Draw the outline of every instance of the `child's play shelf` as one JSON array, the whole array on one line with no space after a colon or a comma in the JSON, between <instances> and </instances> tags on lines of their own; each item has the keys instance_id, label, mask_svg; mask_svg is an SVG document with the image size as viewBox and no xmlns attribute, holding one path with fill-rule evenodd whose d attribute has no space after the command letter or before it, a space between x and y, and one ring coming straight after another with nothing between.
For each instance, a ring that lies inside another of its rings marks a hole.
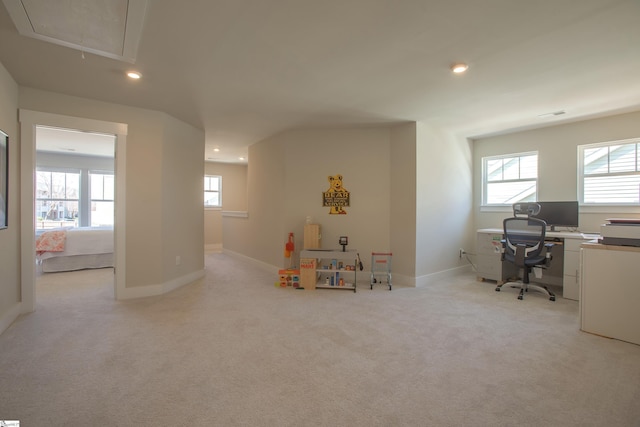
<instances>
[{"instance_id":1,"label":"child's play shelf","mask_svg":"<svg viewBox=\"0 0 640 427\"><path fill-rule=\"evenodd\" d=\"M328 289L339 289L352 290L356 293L356 280L357 252L355 249L343 251L339 249L332 250L316 249L301 250L300 259L300 278L302 287L306 290L310 290L319 288Z\"/></svg>"}]
</instances>

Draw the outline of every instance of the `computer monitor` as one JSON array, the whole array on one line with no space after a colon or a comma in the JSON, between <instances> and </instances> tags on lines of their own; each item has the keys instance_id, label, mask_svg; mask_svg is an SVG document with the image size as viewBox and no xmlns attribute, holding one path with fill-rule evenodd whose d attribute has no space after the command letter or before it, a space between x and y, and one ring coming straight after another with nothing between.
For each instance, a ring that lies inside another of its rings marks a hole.
<instances>
[{"instance_id":1,"label":"computer monitor","mask_svg":"<svg viewBox=\"0 0 640 427\"><path fill-rule=\"evenodd\" d=\"M540 206L540 212L534 217L544 220L553 232L557 226L562 227L573 227L577 228L579 225L579 207L577 201L554 201L552 202L537 202Z\"/></svg>"}]
</instances>

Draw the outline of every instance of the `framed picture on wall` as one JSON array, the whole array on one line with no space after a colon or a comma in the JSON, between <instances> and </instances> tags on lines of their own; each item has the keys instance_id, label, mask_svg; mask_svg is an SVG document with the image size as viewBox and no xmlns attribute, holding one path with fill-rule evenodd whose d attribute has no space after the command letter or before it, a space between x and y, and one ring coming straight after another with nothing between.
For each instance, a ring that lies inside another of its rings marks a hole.
<instances>
[{"instance_id":1,"label":"framed picture on wall","mask_svg":"<svg viewBox=\"0 0 640 427\"><path fill-rule=\"evenodd\" d=\"M8 227L8 223L7 219L8 213L8 139L8 135L1 130L0 131L0 230Z\"/></svg>"}]
</instances>

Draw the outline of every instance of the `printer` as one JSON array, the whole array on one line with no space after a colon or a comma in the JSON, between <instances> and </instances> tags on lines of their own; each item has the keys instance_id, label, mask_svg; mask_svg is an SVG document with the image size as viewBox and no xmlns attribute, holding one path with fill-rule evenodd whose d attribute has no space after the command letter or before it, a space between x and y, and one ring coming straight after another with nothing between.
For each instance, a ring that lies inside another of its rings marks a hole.
<instances>
[{"instance_id":1,"label":"printer","mask_svg":"<svg viewBox=\"0 0 640 427\"><path fill-rule=\"evenodd\" d=\"M610 245L629 246L633 246L640 247L640 219L628 218L612 218L605 220L608 222L601 226L601 243Z\"/></svg>"}]
</instances>

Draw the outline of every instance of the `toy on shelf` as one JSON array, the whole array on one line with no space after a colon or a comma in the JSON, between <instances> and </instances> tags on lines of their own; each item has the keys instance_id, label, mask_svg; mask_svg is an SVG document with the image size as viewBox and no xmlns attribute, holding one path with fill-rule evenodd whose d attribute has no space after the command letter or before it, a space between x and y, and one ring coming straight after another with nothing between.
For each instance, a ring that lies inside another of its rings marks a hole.
<instances>
[{"instance_id":1,"label":"toy on shelf","mask_svg":"<svg viewBox=\"0 0 640 427\"><path fill-rule=\"evenodd\" d=\"M295 250L294 238L294 234L295 233L291 232L288 235L288 240L285 244L284 256L289 259L289 269L290 267L291 269L293 260L293 256L292 256Z\"/></svg>"},{"instance_id":2,"label":"toy on shelf","mask_svg":"<svg viewBox=\"0 0 640 427\"><path fill-rule=\"evenodd\" d=\"M300 270L296 269L283 269L279 271L279 283L280 287L285 287L300 288Z\"/></svg>"}]
</instances>

